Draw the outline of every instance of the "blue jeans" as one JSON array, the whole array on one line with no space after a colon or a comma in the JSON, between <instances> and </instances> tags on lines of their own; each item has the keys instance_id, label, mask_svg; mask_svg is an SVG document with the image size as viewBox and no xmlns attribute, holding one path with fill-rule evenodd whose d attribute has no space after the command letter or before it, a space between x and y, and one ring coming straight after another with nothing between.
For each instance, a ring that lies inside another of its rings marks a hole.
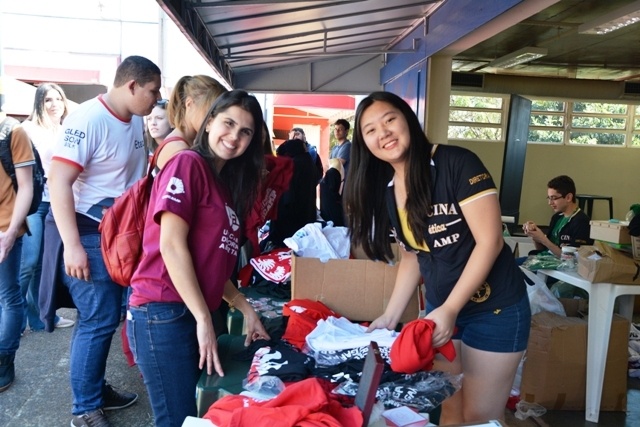
<instances>
[{"instance_id":1,"label":"blue jeans","mask_svg":"<svg viewBox=\"0 0 640 427\"><path fill-rule=\"evenodd\" d=\"M25 300L25 318L23 322L22 328L23 332L28 324L31 330L39 331L44 330L44 323L40 320L40 316L38 303L41 271L42 267L44 228L44 221L50 206L50 202L41 202L37 211L33 214L27 217L27 221L31 236L24 234L19 279L22 294Z\"/></svg>"},{"instance_id":2,"label":"blue jeans","mask_svg":"<svg viewBox=\"0 0 640 427\"><path fill-rule=\"evenodd\" d=\"M100 234L80 235L81 242L87 254L91 278L90 282L70 277L65 273L63 260L58 267L64 284L69 290L77 309L77 320L72 336L70 360L70 375L73 398L73 414L77 416L103 407L102 398L106 364L113 335L119 323L121 298L123 288L112 281L105 267L100 247Z\"/></svg>"},{"instance_id":3,"label":"blue jeans","mask_svg":"<svg viewBox=\"0 0 640 427\"><path fill-rule=\"evenodd\" d=\"M0 263L0 305L1 309L0 316L0 355L14 355L17 351L19 347L21 328L24 316L24 304L18 280L18 274L19 270L22 245L22 236L16 239L13 247L9 252L5 260Z\"/></svg>"},{"instance_id":4,"label":"blue jeans","mask_svg":"<svg viewBox=\"0 0 640 427\"><path fill-rule=\"evenodd\" d=\"M196 320L183 303L150 303L140 307L129 306L127 333L131 350L142 374L154 414L156 427L180 427L187 416L196 416L197 412L195 396L197 383L201 372L198 367L199 357L199 349L196 332Z\"/></svg>"}]
</instances>

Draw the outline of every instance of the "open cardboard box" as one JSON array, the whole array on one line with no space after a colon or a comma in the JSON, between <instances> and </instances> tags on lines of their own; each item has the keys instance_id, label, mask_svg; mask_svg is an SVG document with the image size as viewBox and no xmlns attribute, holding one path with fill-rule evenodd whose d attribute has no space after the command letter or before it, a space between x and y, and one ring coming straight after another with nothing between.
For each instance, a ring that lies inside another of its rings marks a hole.
<instances>
[{"instance_id":1,"label":"open cardboard box","mask_svg":"<svg viewBox=\"0 0 640 427\"><path fill-rule=\"evenodd\" d=\"M323 264L318 258L292 257L292 299L308 299L322 302L331 309L353 321L371 321L382 315L391 296L395 283L398 266L380 261L368 260L362 251L353 250L355 259L332 259ZM418 292L418 284L416 284L416 290L400 320L404 323L417 319L419 313ZM394 244L393 249L396 261L400 259L400 248Z\"/></svg>"}]
</instances>

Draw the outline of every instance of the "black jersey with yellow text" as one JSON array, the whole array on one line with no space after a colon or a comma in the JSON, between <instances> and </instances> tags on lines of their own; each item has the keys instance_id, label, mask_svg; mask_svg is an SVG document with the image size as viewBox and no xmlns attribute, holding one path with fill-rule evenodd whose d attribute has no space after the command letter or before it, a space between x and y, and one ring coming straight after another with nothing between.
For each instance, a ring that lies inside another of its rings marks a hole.
<instances>
[{"instance_id":1,"label":"black jersey with yellow text","mask_svg":"<svg viewBox=\"0 0 640 427\"><path fill-rule=\"evenodd\" d=\"M435 145L431 164L432 182L432 207L433 213L428 219L428 232L424 235L429 251L417 250L409 245L403 235L395 200L393 182L389 186L387 192L387 203L394 234L399 243L407 249L416 251L422 276L425 282L427 304L439 307L447 298L460 277L475 246L475 241L460 207L484 197L494 197L497 192L493 179L478 157L469 150L454 146ZM485 282L463 308L461 312L466 314L503 308L518 303L526 291L524 277L506 243L499 254Z\"/></svg>"}]
</instances>

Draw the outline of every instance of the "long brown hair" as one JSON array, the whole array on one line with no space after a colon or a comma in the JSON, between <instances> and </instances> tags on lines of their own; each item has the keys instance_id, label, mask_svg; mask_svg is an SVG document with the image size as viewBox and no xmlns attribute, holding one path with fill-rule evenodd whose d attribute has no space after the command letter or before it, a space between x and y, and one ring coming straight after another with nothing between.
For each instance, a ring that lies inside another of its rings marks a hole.
<instances>
[{"instance_id":1,"label":"long brown hair","mask_svg":"<svg viewBox=\"0 0 640 427\"><path fill-rule=\"evenodd\" d=\"M392 166L374 156L365 144L360 122L363 114L374 102L385 102L398 109L406 120L409 128L410 143L407 155L408 163L404 177L407 190L407 198L405 206L408 216L408 222L418 244L424 243L424 236L427 231L426 217L431 211L431 199L432 199L430 166L432 145L424 133L416 115L402 98L390 92L373 92L361 101L356 111L350 162L345 185L344 200L347 217L347 223L353 244L361 245L368 256L374 259L389 260L393 258L390 243L390 220L386 200L387 187L394 174Z\"/></svg>"}]
</instances>

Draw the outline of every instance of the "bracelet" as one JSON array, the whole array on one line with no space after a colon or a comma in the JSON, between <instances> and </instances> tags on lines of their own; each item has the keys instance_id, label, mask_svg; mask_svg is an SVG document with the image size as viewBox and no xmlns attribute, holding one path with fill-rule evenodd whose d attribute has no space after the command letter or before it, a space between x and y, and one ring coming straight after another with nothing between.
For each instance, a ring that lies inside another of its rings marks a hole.
<instances>
[{"instance_id":1,"label":"bracelet","mask_svg":"<svg viewBox=\"0 0 640 427\"><path fill-rule=\"evenodd\" d=\"M239 292L238 294L231 299L228 303L230 309L234 309L235 307L234 303L237 298L243 294Z\"/></svg>"}]
</instances>

